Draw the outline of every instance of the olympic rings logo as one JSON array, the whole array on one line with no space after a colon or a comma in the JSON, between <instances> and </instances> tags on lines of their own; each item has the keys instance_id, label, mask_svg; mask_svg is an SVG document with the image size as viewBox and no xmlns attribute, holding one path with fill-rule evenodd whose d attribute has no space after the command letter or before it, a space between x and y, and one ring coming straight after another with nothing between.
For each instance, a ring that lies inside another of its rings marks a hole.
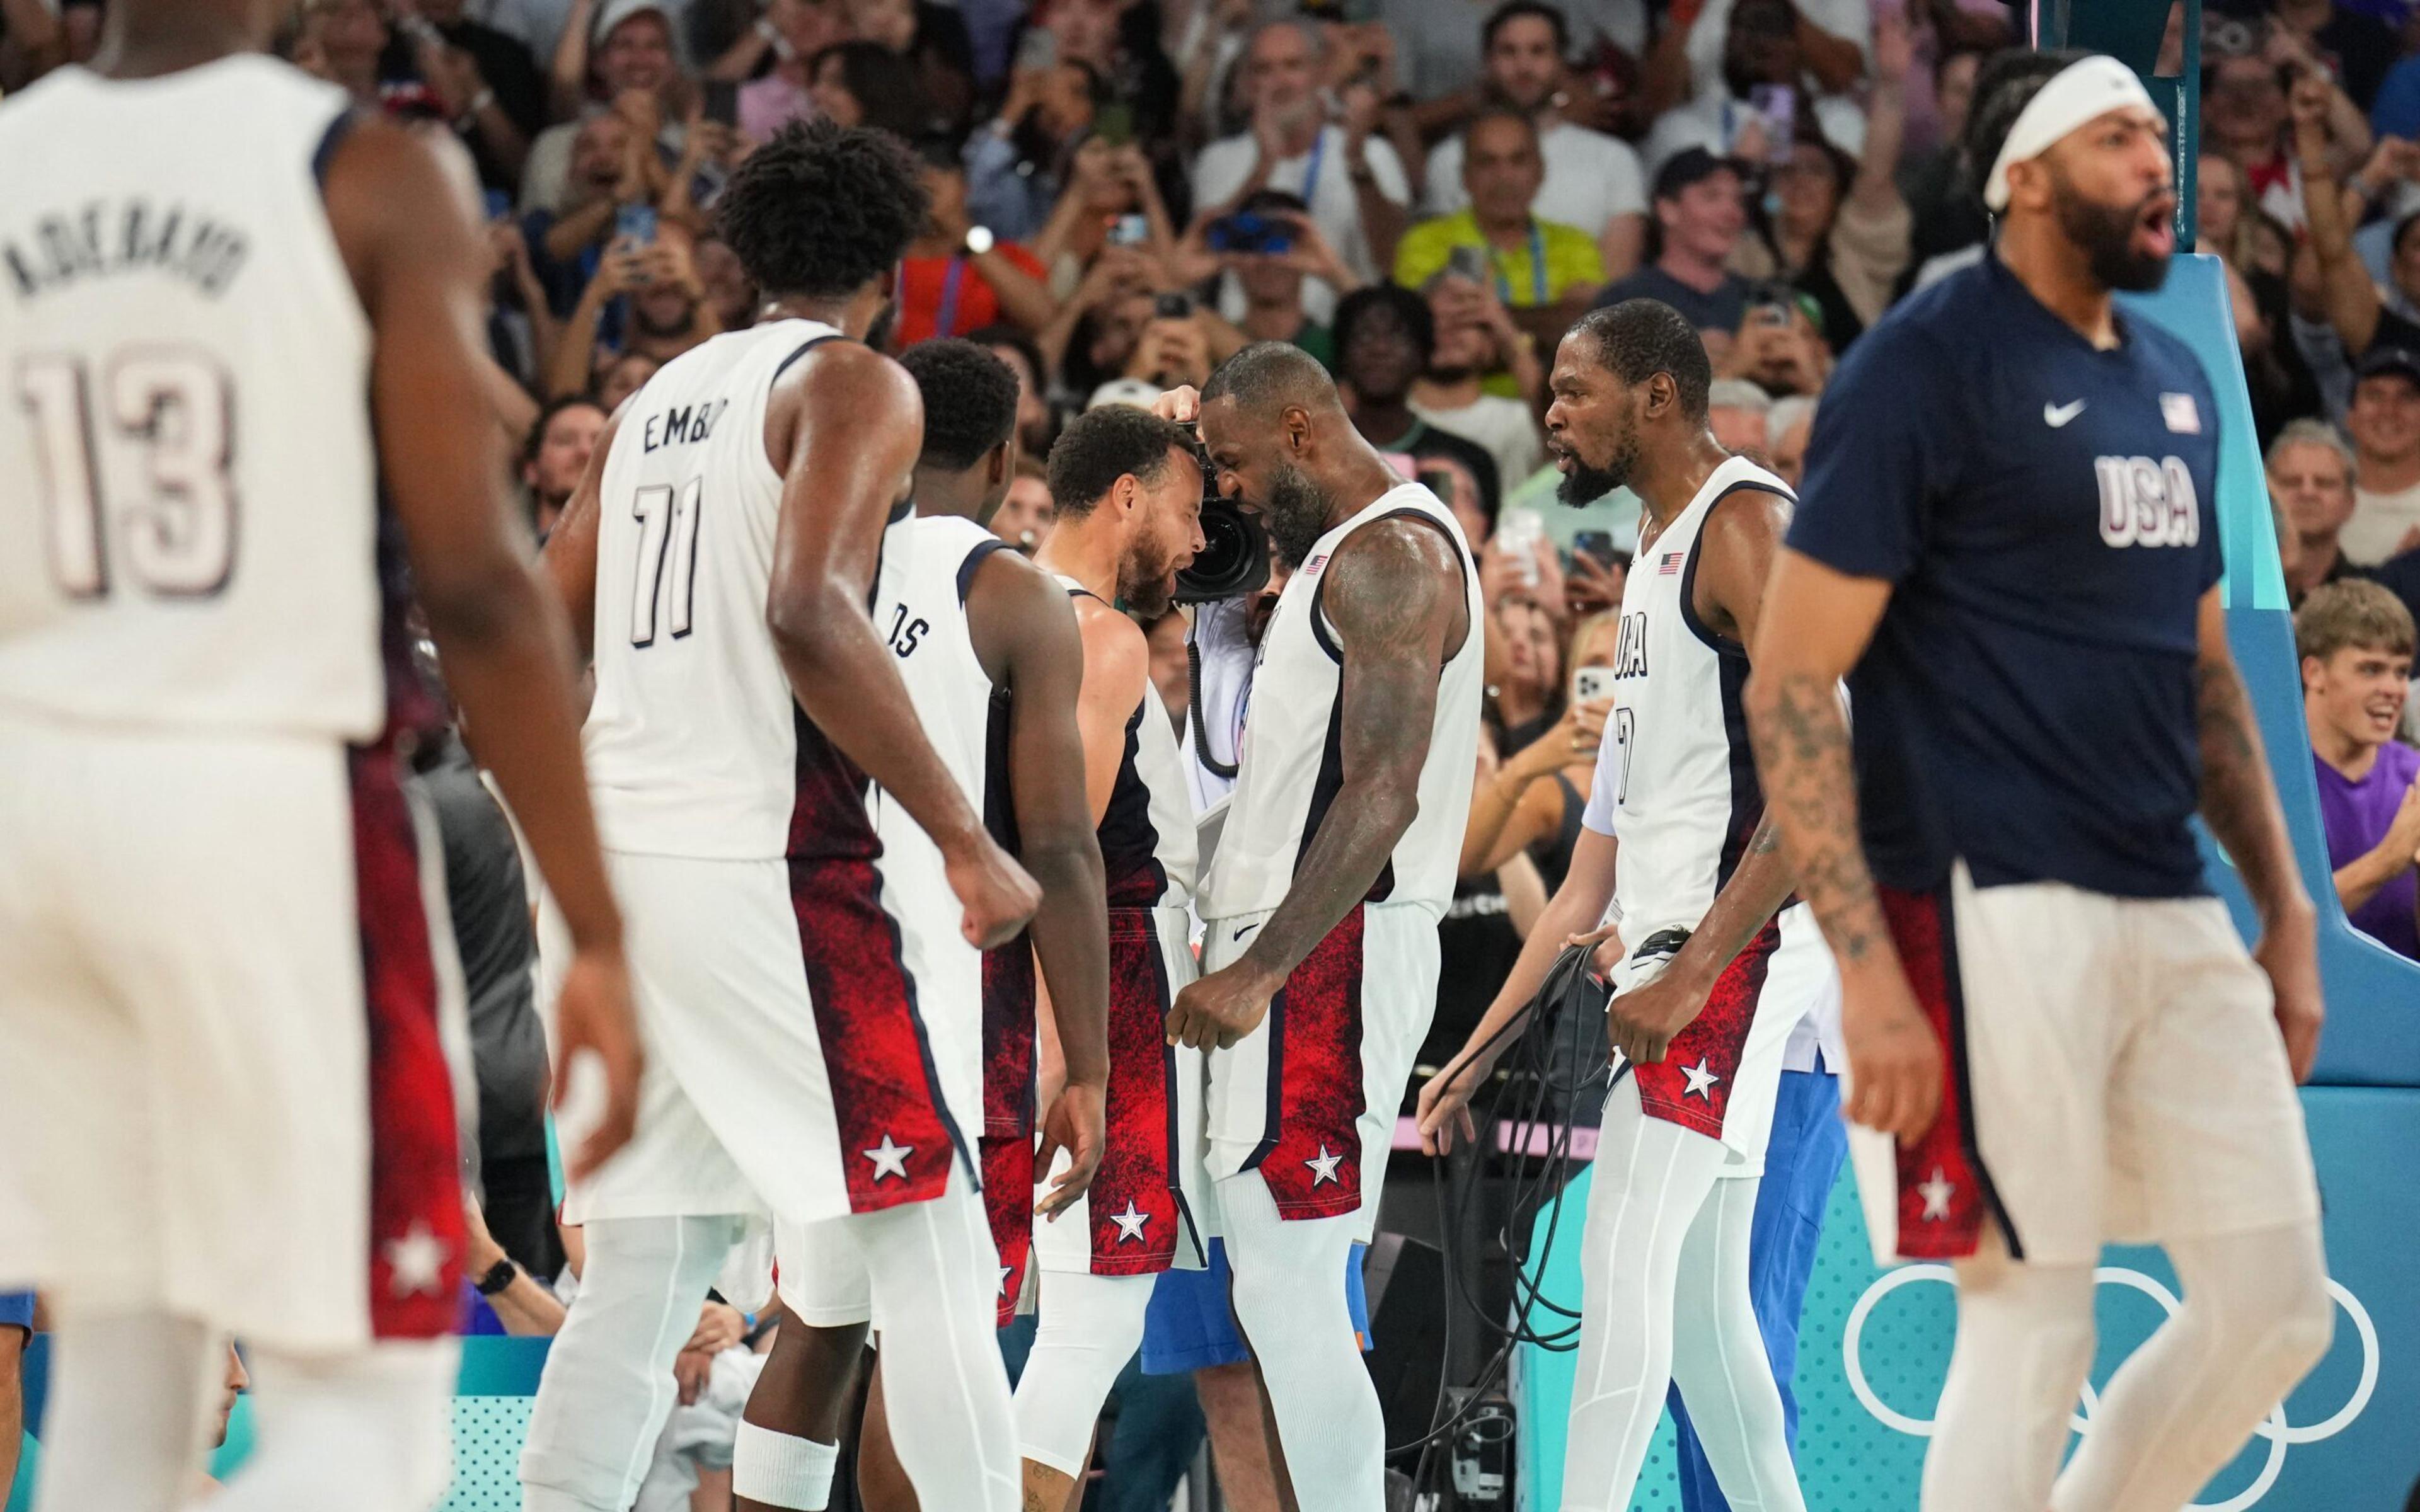
<instances>
[{"instance_id":1,"label":"olympic rings logo","mask_svg":"<svg viewBox=\"0 0 2420 1512\"><path fill-rule=\"evenodd\" d=\"M2279 1479L2289 1446L2330 1439L2350 1426L2366 1409L2378 1382L2381 1357L2377 1330L2367 1310L2350 1291L2331 1277L2328 1290L2354 1325L2363 1348L2363 1363L2358 1383L2347 1403L2333 1415L2304 1427L2288 1423L2283 1403L2275 1404L2255 1432L2269 1443L2263 1465L2249 1487L2222 1502L2190 1504L2202 1512L2242 1512L2256 1505ZM1947 1264L1913 1264L1882 1274L1860 1298L1847 1319L1842 1346L1845 1374L1852 1392L1873 1418L1899 1433L1930 1438L1933 1422L1912 1417L1889 1407L1874 1392L1863 1369L1860 1349L1865 1323L1879 1302L1894 1290L1919 1282L1952 1283L1953 1272ZM2149 1297L2172 1317L2180 1303L2166 1287L2136 1270L2104 1266L2096 1270L2096 1282L2124 1286ZM2081 1410L2071 1418L2075 1431L2087 1434L2098 1396L2088 1381L2083 1387Z\"/></svg>"}]
</instances>

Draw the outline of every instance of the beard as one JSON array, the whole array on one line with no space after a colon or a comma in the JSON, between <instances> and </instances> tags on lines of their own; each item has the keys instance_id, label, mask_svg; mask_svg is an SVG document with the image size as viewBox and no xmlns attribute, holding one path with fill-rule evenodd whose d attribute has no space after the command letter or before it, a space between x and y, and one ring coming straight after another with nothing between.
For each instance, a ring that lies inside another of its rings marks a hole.
<instances>
[{"instance_id":1,"label":"beard","mask_svg":"<svg viewBox=\"0 0 2420 1512\"><path fill-rule=\"evenodd\" d=\"M1261 503L1262 519L1278 557L1291 569L1299 567L1309 557L1321 535L1326 532L1331 501L1318 484L1300 469L1290 464L1280 464L1274 472L1266 500Z\"/></svg>"},{"instance_id":2,"label":"beard","mask_svg":"<svg viewBox=\"0 0 2420 1512\"><path fill-rule=\"evenodd\" d=\"M2095 280L2112 291L2147 292L2158 289L2164 282L2169 262L2169 254L2137 252L2133 239L2151 203L2164 192L2156 191L2128 207L2104 206L2086 199L2062 174L2054 177L2055 210L2062 234L2086 253L2088 269Z\"/></svg>"},{"instance_id":3,"label":"beard","mask_svg":"<svg viewBox=\"0 0 2420 1512\"><path fill-rule=\"evenodd\" d=\"M1117 594L1125 609L1147 621L1159 619L1171 607L1171 576L1174 557L1155 542L1145 543L1121 563Z\"/></svg>"},{"instance_id":4,"label":"beard","mask_svg":"<svg viewBox=\"0 0 2420 1512\"><path fill-rule=\"evenodd\" d=\"M1607 465L1600 468L1589 464L1575 452L1569 453L1574 467L1559 483L1555 495L1559 502L1571 507L1583 507L1626 485L1637 467L1639 450L1636 432L1625 428Z\"/></svg>"}]
</instances>

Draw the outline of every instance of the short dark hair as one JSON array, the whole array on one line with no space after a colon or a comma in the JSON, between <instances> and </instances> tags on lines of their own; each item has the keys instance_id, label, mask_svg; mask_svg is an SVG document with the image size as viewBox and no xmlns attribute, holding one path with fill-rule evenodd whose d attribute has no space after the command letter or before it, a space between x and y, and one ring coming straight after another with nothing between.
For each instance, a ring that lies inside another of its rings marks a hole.
<instances>
[{"instance_id":1,"label":"short dark hair","mask_svg":"<svg viewBox=\"0 0 2420 1512\"><path fill-rule=\"evenodd\" d=\"M1007 347L1017 352L1039 389L1047 389L1050 379L1039 348L1032 336L1020 328L1003 323L994 323L967 332L965 339L986 348Z\"/></svg>"},{"instance_id":2,"label":"short dark hair","mask_svg":"<svg viewBox=\"0 0 2420 1512\"><path fill-rule=\"evenodd\" d=\"M518 461L524 467L534 463L543 444L547 431L554 418L571 409L585 408L604 413L602 407L597 398L585 392L558 396L550 400L542 407L525 436Z\"/></svg>"},{"instance_id":3,"label":"short dark hair","mask_svg":"<svg viewBox=\"0 0 2420 1512\"><path fill-rule=\"evenodd\" d=\"M929 203L915 158L898 138L869 128L841 128L825 119L789 123L741 162L716 206L715 229L766 297L837 298L853 293L894 267L923 224Z\"/></svg>"},{"instance_id":4,"label":"short dark hair","mask_svg":"<svg viewBox=\"0 0 2420 1512\"><path fill-rule=\"evenodd\" d=\"M819 50L809 59L806 75L811 84L828 58L839 60L842 83L864 113L862 124L911 141L926 133L930 115L917 72L908 59L873 41L860 39L832 43Z\"/></svg>"},{"instance_id":5,"label":"short dark hair","mask_svg":"<svg viewBox=\"0 0 2420 1512\"><path fill-rule=\"evenodd\" d=\"M1660 372L1672 377L1683 413L1691 423L1702 423L1707 415L1713 369L1701 337L1686 317L1672 306L1652 299L1638 298L1590 310L1572 329L1592 342L1597 363L1630 387L1644 383Z\"/></svg>"},{"instance_id":6,"label":"short dark hair","mask_svg":"<svg viewBox=\"0 0 2420 1512\"><path fill-rule=\"evenodd\" d=\"M1273 340L1252 343L1236 351L1211 375L1201 394L1203 407L1224 397L1249 413L1260 413L1281 404L1294 403L1309 408L1342 408L1333 377L1315 358L1292 343Z\"/></svg>"},{"instance_id":7,"label":"short dark hair","mask_svg":"<svg viewBox=\"0 0 2420 1512\"><path fill-rule=\"evenodd\" d=\"M1388 282L1364 286L1344 297L1337 305L1331 324L1332 344L1341 363L1357 325L1382 311L1391 311L1405 323L1424 367L1434 352L1435 337L1435 317L1426 299L1417 292Z\"/></svg>"},{"instance_id":8,"label":"short dark hair","mask_svg":"<svg viewBox=\"0 0 2420 1512\"><path fill-rule=\"evenodd\" d=\"M1559 55L1567 55L1571 50L1568 22L1560 9L1542 0L1506 0L1486 17L1482 29L1482 54L1491 52L1501 28L1512 21L1529 16L1544 21L1553 30L1555 50Z\"/></svg>"},{"instance_id":9,"label":"short dark hair","mask_svg":"<svg viewBox=\"0 0 2420 1512\"><path fill-rule=\"evenodd\" d=\"M1056 509L1063 517L1080 517L1091 512L1123 476L1132 475L1146 485L1156 485L1165 475L1173 453L1194 454L1193 434L1184 426L1141 409L1123 404L1107 404L1076 417L1060 436L1047 457L1047 480Z\"/></svg>"},{"instance_id":10,"label":"short dark hair","mask_svg":"<svg viewBox=\"0 0 2420 1512\"><path fill-rule=\"evenodd\" d=\"M1007 364L983 346L965 338L940 338L912 345L899 358L916 382L923 397L925 425L920 464L952 471L969 470L1015 433L1020 381Z\"/></svg>"},{"instance_id":11,"label":"short dark hair","mask_svg":"<svg viewBox=\"0 0 2420 1512\"><path fill-rule=\"evenodd\" d=\"M1466 147L1471 135L1481 124L1492 120L1503 120L1517 123L1543 149L1543 143L1534 115L1507 102L1490 101L1475 111L1465 125L1464 141Z\"/></svg>"},{"instance_id":12,"label":"short dark hair","mask_svg":"<svg viewBox=\"0 0 2420 1512\"><path fill-rule=\"evenodd\" d=\"M1977 79L1964 137L1965 160L1974 186L1978 192L1988 178L2020 114L2052 78L2076 63L2095 54L2086 50L2071 49L2040 52L2012 49L1995 55L1983 66Z\"/></svg>"}]
</instances>

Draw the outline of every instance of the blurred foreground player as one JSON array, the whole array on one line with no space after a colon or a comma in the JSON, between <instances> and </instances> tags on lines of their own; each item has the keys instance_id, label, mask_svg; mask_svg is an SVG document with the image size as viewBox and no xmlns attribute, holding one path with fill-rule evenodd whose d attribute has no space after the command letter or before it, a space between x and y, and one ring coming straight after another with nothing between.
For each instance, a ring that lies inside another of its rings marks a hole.
<instances>
[{"instance_id":1,"label":"blurred foreground player","mask_svg":"<svg viewBox=\"0 0 2420 1512\"><path fill-rule=\"evenodd\" d=\"M2323 1353L2332 1330L2315 1180L2294 1083L2310 1069L2321 1015L2313 920L2226 634L2214 491L2220 414L2203 370L2182 341L2112 309L2112 291L2156 288L2166 273L2176 200L2161 117L2131 71L2108 57L2056 53L2006 57L1978 82L1967 145L2002 226L1990 256L1911 298L1860 340L1818 411L1804 490L1755 645L1749 707L1760 766L1795 872L1842 971L1850 1117L1861 1125L1854 1150L1878 1252L1953 1261L1960 1289L1958 1337L1923 1477L1926 1512L2175 1512L2240 1450L2256 1423ZM2094 1355L2094 1266L2110 1240L2164 1243L2182 1283L2183 1304L2102 1390L2092 1432L2061 1473L2070 1413ZM2250 957L2206 886L2189 821L2196 808L2239 871L2263 927ZM1854 749L1833 684L1846 674L1855 711Z\"/></svg>"},{"instance_id":2,"label":"blurred foreground player","mask_svg":"<svg viewBox=\"0 0 2420 1512\"><path fill-rule=\"evenodd\" d=\"M922 913L888 873L866 798L871 776L934 837L965 939L983 947L1015 934L1035 906L1033 884L1000 848L920 724L890 648L866 613L889 529L905 520L923 410L911 379L863 340L889 304L892 269L924 211L914 162L892 137L822 123L786 130L750 156L718 204L718 231L767 298L760 324L715 338L669 363L619 411L545 554L597 681L585 735L611 866L630 904L631 959L641 1028L658 1057L630 1150L599 1179L571 1186L566 1218L587 1226L582 1291L548 1359L521 1465L529 1512L622 1512L672 1403L669 1370L685 1335L663 1319L693 1315L731 1248L766 1216L816 1247L815 1282L861 1287L886 1319L892 1379L930 1407L897 1442L910 1474L948 1506L1003 1512L1016 1501L1006 1382L991 1337L992 1256L967 1144L939 1073L950 1051L919 1000ZM551 909L541 916L542 950L555 940Z\"/></svg>"},{"instance_id":3,"label":"blurred foreground player","mask_svg":"<svg viewBox=\"0 0 2420 1512\"><path fill-rule=\"evenodd\" d=\"M1067 1149L1071 1162L1043 1206L1053 1212L1077 1200L1102 1159L1108 945L1100 859L1085 801L1077 704L1084 666L1073 612L1062 588L983 525L1013 478L1017 379L1000 359L968 340L920 343L901 356L924 405L924 435L912 486L919 514L893 529L877 583L875 616L928 734L985 814L987 828L1028 867L1043 891L1030 932L986 952L950 936L948 918L924 928L917 980L946 1091L961 1121L978 1126L985 1210L997 1252L996 1322L1012 1317L1034 1220L1036 956L1049 983L1066 1072L1052 1079L1039 1124L1046 1149ZM874 1307L864 1279L785 1234L779 1257L787 1319L749 1402L737 1444L733 1484L741 1507L820 1509L830 1504L831 1470ZM894 800L877 797L885 878L910 906L948 905L940 854ZM878 1353L857 1448L861 1498L872 1512L920 1504L890 1441Z\"/></svg>"},{"instance_id":4,"label":"blurred foreground player","mask_svg":"<svg viewBox=\"0 0 2420 1512\"><path fill-rule=\"evenodd\" d=\"M1471 555L1450 511L1423 486L1404 481L1355 429L1327 374L1296 347L1260 342L1231 358L1198 399L1201 433L1223 491L1261 516L1281 558L1297 563L1264 636L1236 790L1203 887L1204 976L1179 993L1167 1026L1171 1041L1209 1050L1209 1151L1240 1325L1264 1375L1296 1504L1325 1512L1377 1512L1384 1503L1384 1422L1347 1311L1342 1267L1353 1242L1369 1238L1404 1086L1434 1012L1439 946L1435 926L1450 898L1476 761L1484 612ZM1191 418L1197 396L1182 389L1160 401L1176 418Z\"/></svg>"},{"instance_id":5,"label":"blurred foreground player","mask_svg":"<svg viewBox=\"0 0 2420 1512\"><path fill-rule=\"evenodd\" d=\"M11 190L0 213L0 363L14 394L0 409L0 1278L44 1288L59 1335L39 1507L159 1512L179 1500L230 1331L253 1349L261 1449L220 1505L419 1512L445 1491L463 1232L455 1103L441 1040L441 984L456 980L450 936L432 918L401 761L418 717L402 635L401 547L459 702L561 904L570 945L559 1011L566 1051L605 1050L613 1104L577 1164L586 1170L626 1136L638 1070L620 936L582 776L561 623L524 562L497 430L479 398L486 253L468 198L468 165L257 52L284 8L268 0L133 0L113 7L93 69L65 68L0 109Z\"/></svg>"}]
</instances>

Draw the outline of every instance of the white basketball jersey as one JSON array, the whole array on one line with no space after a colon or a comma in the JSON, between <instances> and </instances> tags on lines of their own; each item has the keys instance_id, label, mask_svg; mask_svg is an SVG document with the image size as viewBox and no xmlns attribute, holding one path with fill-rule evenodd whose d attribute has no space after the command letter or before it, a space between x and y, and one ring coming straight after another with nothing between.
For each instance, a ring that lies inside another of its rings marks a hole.
<instances>
[{"instance_id":1,"label":"white basketball jersey","mask_svg":"<svg viewBox=\"0 0 2420 1512\"><path fill-rule=\"evenodd\" d=\"M767 455L764 422L775 378L807 347L839 334L821 323L787 319L718 336L669 363L626 405L601 477L594 628L595 697L582 736L601 839L610 850L713 859L764 859L783 856L800 790L799 710L765 619L783 479Z\"/></svg>"},{"instance_id":2,"label":"white basketball jersey","mask_svg":"<svg viewBox=\"0 0 2420 1512\"><path fill-rule=\"evenodd\" d=\"M0 710L80 721L230 729L366 741L381 729L385 702L376 463L366 397L372 333L326 218L316 170L350 108L345 93L272 59L247 54L145 81L113 81L71 66L0 105Z\"/></svg>"},{"instance_id":3,"label":"white basketball jersey","mask_svg":"<svg viewBox=\"0 0 2420 1512\"><path fill-rule=\"evenodd\" d=\"M1110 907L1185 907L1193 900L1198 853L1192 794L1172 720L1156 685L1146 678L1141 697L1127 722L1120 769L1097 833L1104 862L1107 902ZM1096 597L1067 575L1056 577L1072 595Z\"/></svg>"},{"instance_id":4,"label":"white basketball jersey","mask_svg":"<svg viewBox=\"0 0 2420 1512\"><path fill-rule=\"evenodd\" d=\"M1703 524L1719 499L1745 487L1792 498L1785 483L1747 459L1734 456L1718 466L1687 507L1637 556L1627 579L1620 610L1613 706L1608 716L1588 813L1589 825L1619 841L1615 905L1624 939L1635 946L1661 928L1695 929L1736 867L1764 810L1741 700L1749 669L1744 648L1717 635L1696 616L1692 599Z\"/></svg>"},{"instance_id":5,"label":"white basketball jersey","mask_svg":"<svg viewBox=\"0 0 2420 1512\"><path fill-rule=\"evenodd\" d=\"M1440 671L1440 682L1418 789L1418 810L1367 901L1422 903L1441 914L1451 899L1473 780L1482 691L1484 610L1476 566L1452 514L1427 488L1405 482L1323 535L1282 591L1262 642L1230 810L1211 864L1202 916L1225 919L1279 906L1342 779L1340 747L1343 662L1337 639L1319 604L1325 570L1350 533L1377 520L1411 514L1429 519L1449 536L1460 560L1468 626L1465 641Z\"/></svg>"},{"instance_id":6,"label":"white basketball jersey","mask_svg":"<svg viewBox=\"0 0 2420 1512\"><path fill-rule=\"evenodd\" d=\"M992 685L971 644L964 600L977 567L1006 542L961 517L916 517L889 531L874 599L873 621L892 650L926 737L978 813L985 810ZM962 1129L984 1127L982 1045L982 953L965 940L959 927L963 910L949 884L940 851L902 805L877 787L872 807L884 855L878 864L887 904L905 924L917 988L945 1099Z\"/></svg>"}]
</instances>

